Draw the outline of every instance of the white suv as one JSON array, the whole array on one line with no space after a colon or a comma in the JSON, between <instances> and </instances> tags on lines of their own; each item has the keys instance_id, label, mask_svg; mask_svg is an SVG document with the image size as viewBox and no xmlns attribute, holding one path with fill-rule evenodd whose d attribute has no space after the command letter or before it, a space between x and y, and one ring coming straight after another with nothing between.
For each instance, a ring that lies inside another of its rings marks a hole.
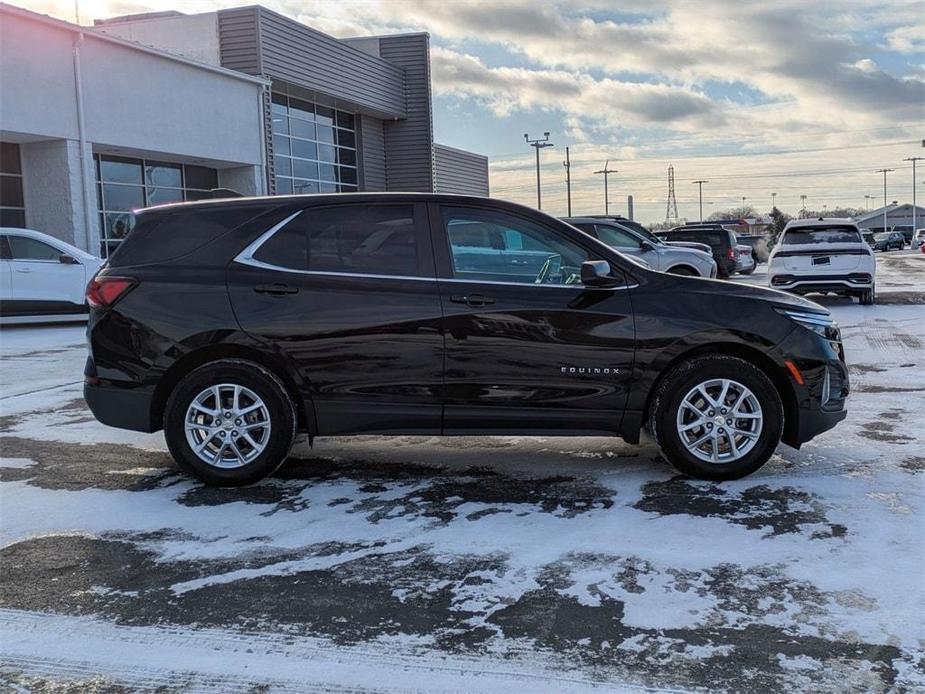
<instances>
[{"instance_id":1,"label":"white suv","mask_svg":"<svg viewBox=\"0 0 925 694\"><path fill-rule=\"evenodd\" d=\"M815 292L857 296L861 304L869 305L875 302L875 283L876 261L871 248L864 240L856 223L850 219L821 218L812 220L794 220L788 223L769 257L769 286L804 295Z\"/></svg>"}]
</instances>

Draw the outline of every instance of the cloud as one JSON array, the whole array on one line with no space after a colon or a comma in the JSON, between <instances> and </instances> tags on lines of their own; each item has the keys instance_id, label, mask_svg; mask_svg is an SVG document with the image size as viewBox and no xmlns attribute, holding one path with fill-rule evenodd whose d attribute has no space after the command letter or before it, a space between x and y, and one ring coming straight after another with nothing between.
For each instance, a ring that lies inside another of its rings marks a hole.
<instances>
[{"instance_id":1,"label":"cloud","mask_svg":"<svg viewBox=\"0 0 925 694\"><path fill-rule=\"evenodd\" d=\"M895 29L887 34L887 41L890 48L895 51L906 54L925 52L925 22L921 22L916 25L899 27Z\"/></svg>"}]
</instances>

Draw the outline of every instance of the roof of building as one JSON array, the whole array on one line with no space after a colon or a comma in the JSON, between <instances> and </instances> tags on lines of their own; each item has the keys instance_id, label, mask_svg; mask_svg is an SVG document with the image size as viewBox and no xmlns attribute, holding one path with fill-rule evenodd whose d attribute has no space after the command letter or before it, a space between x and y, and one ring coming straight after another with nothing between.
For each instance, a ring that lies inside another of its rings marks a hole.
<instances>
[{"instance_id":1,"label":"roof of building","mask_svg":"<svg viewBox=\"0 0 925 694\"><path fill-rule=\"evenodd\" d=\"M908 203L902 204L892 204L878 208L857 217L856 220L859 224L863 222L872 221L876 221L878 217L882 218L885 212L888 215L897 212L908 212L911 214L913 205ZM925 208L916 204L916 216L925 219Z\"/></svg>"}]
</instances>

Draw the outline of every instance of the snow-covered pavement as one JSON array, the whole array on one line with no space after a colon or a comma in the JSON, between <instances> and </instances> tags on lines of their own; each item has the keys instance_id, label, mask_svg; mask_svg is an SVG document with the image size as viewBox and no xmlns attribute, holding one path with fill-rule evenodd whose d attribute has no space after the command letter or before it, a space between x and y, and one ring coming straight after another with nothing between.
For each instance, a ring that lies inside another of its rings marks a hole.
<instances>
[{"instance_id":1,"label":"snow-covered pavement","mask_svg":"<svg viewBox=\"0 0 925 694\"><path fill-rule=\"evenodd\" d=\"M176 473L160 434L142 435L102 427L82 403L83 327L11 328L0 332L0 678L5 687L186 691L555 691L700 690L750 692L787 691L909 691L925 687L925 258L907 252L878 256L880 303L869 308L837 298L822 299L842 325L852 380L848 420L796 452L782 445L765 468L747 479L721 485L685 480L660 460L651 441L635 448L614 439L361 437L301 444L275 478L237 491L206 488ZM744 281L762 283L760 272Z\"/></svg>"}]
</instances>

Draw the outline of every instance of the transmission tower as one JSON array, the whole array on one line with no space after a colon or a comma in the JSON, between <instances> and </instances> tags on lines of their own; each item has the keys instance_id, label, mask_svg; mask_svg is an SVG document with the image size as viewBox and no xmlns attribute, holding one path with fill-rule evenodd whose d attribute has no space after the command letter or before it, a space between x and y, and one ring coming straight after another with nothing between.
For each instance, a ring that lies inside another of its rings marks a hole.
<instances>
[{"instance_id":1,"label":"transmission tower","mask_svg":"<svg viewBox=\"0 0 925 694\"><path fill-rule=\"evenodd\" d=\"M675 187L674 170L673 165L669 165L668 170L668 194L666 212L666 223L679 223L679 217L675 193Z\"/></svg>"}]
</instances>

